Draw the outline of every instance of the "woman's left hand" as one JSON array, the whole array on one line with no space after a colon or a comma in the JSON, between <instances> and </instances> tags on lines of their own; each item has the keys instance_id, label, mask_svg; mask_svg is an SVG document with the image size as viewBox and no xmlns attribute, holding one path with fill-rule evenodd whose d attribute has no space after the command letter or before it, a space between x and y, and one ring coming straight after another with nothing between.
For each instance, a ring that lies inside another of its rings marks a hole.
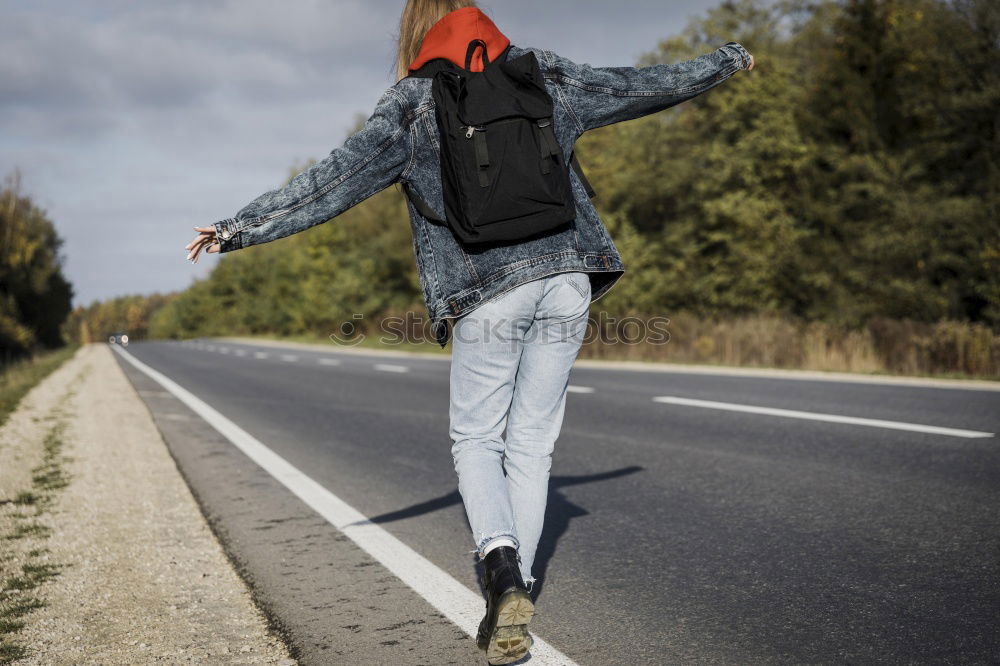
<instances>
[{"instance_id":1,"label":"woman's left hand","mask_svg":"<svg viewBox=\"0 0 1000 666\"><path fill-rule=\"evenodd\" d=\"M193 263L196 263L200 252L203 248L208 253L218 253L220 250L220 244L216 238L216 231L214 227L195 227L193 228L200 233L184 248L189 251L187 259Z\"/></svg>"}]
</instances>

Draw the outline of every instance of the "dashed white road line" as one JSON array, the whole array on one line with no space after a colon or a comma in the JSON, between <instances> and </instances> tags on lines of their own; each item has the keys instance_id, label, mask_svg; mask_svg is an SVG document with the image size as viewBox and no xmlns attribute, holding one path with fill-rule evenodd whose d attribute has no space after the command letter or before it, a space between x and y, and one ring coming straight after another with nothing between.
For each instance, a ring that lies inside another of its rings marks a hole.
<instances>
[{"instance_id":1,"label":"dashed white road line","mask_svg":"<svg viewBox=\"0 0 1000 666\"><path fill-rule=\"evenodd\" d=\"M269 357L268 353L258 351L254 353L254 357L258 359L265 359Z\"/></svg>"},{"instance_id":2,"label":"dashed white road line","mask_svg":"<svg viewBox=\"0 0 1000 666\"><path fill-rule=\"evenodd\" d=\"M218 347L218 351L223 354L228 354L229 352L229 348L224 346Z\"/></svg>"},{"instance_id":3,"label":"dashed white road line","mask_svg":"<svg viewBox=\"0 0 1000 666\"><path fill-rule=\"evenodd\" d=\"M821 413L782 409L722 402L682 398L671 396L660 396L652 398L656 402L702 408L767 415L790 418L865 426L942 435L965 438L984 438L993 437L995 433L876 419L863 418Z\"/></svg>"},{"instance_id":4,"label":"dashed white road line","mask_svg":"<svg viewBox=\"0 0 1000 666\"><path fill-rule=\"evenodd\" d=\"M115 347L122 358L162 386L224 436L235 446L339 530L346 535L470 636L475 636L484 610L484 601L481 595L468 588L295 467L209 405L158 371L135 359L131 354ZM540 666L576 666L575 662L534 634L534 644L531 650L531 662Z\"/></svg>"},{"instance_id":5,"label":"dashed white road line","mask_svg":"<svg viewBox=\"0 0 1000 666\"><path fill-rule=\"evenodd\" d=\"M290 354L281 354L280 356L281 360L288 362L294 362L298 361L299 356Z\"/></svg>"},{"instance_id":6,"label":"dashed white road line","mask_svg":"<svg viewBox=\"0 0 1000 666\"><path fill-rule=\"evenodd\" d=\"M333 366L340 365L341 361L337 359L329 358L318 358L318 364L326 366Z\"/></svg>"},{"instance_id":7,"label":"dashed white road line","mask_svg":"<svg viewBox=\"0 0 1000 666\"><path fill-rule=\"evenodd\" d=\"M401 373L405 373L409 372L409 368L406 366L391 364L375 364L374 366L375 370L385 372Z\"/></svg>"},{"instance_id":8,"label":"dashed white road line","mask_svg":"<svg viewBox=\"0 0 1000 666\"><path fill-rule=\"evenodd\" d=\"M241 357L245 356L247 352L245 350L241 349L234 349L233 354Z\"/></svg>"},{"instance_id":9,"label":"dashed white road line","mask_svg":"<svg viewBox=\"0 0 1000 666\"><path fill-rule=\"evenodd\" d=\"M594 393L595 389L592 387L572 385L568 385L567 391L571 393Z\"/></svg>"}]
</instances>

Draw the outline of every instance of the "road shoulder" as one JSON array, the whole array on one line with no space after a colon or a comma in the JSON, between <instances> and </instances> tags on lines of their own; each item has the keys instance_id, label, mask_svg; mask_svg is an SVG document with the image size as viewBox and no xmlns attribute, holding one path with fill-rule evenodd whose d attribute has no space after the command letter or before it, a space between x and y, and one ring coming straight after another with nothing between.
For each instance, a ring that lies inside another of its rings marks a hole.
<instances>
[{"instance_id":1,"label":"road shoulder","mask_svg":"<svg viewBox=\"0 0 1000 666\"><path fill-rule=\"evenodd\" d=\"M6 638L27 650L24 663L53 664L128 664L158 661L227 664L295 664L281 640L268 629L266 621L214 537L144 405L103 343L83 346L73 358L31 391L0 433L0 469L4 469L1 491L7 502L0 506L0 525L6 535L15 534L2 565L5 607L32 607L16 619L24 625Z\"/></svg>"}]
</instances>

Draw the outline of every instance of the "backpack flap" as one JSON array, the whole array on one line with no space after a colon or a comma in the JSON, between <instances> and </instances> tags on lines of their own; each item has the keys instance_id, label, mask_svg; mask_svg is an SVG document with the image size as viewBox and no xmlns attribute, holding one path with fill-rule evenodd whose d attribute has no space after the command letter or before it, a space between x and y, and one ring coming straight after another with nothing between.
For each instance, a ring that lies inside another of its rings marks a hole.
<instances>
[{"instance_id":1,"label":"backpack flap","mask_svg":"<svg viewBox=\"0 0 1000 666\"><path fill-rule=\"evenodd\" d=\"M464 93L457 101L457 113L465 125L481 125L507 118L523 118L537 120L552 117L553 103L544 85L544 81L533 51L509 62L498 62L486 69L481 76L466 79Z\"/></svg>"}]
</instances>

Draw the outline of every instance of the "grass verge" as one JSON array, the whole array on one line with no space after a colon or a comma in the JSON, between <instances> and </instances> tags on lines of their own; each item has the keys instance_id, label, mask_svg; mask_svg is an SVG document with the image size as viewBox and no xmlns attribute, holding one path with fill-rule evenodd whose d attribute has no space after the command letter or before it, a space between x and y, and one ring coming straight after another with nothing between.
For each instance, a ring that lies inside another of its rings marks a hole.
<instances>
[{"instance_id":1,"label":"grass verge","mask_svg":"<svg viewBox=\"0 0 1000 666\"><path fill-rule=\"evenodd\" d=\"M9 416L26 393L48 375L59 367L75 353L80 345L68 345L64 347L37 355L33 358L15 362L0 369L0 427L4 424Z\"/></svg>"},{"instance_id":2,"label":"grass verge","mask_svg":"<svg viewBox=\"0 0 1000 666\"><path fill-rule=\"evenodd\" d=\"M0 543L4 554L0 561L0 666L9 664L29 656L29 649L14 639L15 635L24 628L27 616L35 610L45 606L45 601L37 595L38 587L59 576L65 565L50 560L50 550L42 545L52 534L52 529L43 522L61 490L69 484L70 478L65 466L71 459L64 453L65 435L69 417L66 407L86 369L84 369L72 383L55 408L39 420L49 423L41 440L42 459L32 471L30 487L16 491L11 498L0 498ZM17 380L4 381L5 397L17 392L21 395L70 356L76 348L68 348L51 353L19 370ZM11 407L3 416L10 415Z\"/></svg>"}]
</instances>

